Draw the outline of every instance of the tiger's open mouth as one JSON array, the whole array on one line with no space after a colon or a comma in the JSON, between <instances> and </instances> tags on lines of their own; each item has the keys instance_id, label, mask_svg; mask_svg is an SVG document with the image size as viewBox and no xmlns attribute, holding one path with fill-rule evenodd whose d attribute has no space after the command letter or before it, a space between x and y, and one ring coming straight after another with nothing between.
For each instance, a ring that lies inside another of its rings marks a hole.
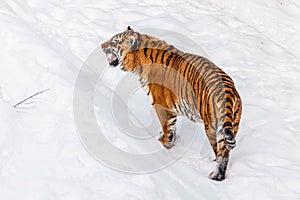
<instances>
[{"instance_id":1,"label":"tiger's open mouth","mask_svg":"<svg viewBox=\"0 0 300 200\"><path fill-rule=\"evenodd\" d=\"M106 55L109 65L112 66L116 67L119 63L119 59L117 57L114 53L107 53Z\"/></svg>"}]
</instances>

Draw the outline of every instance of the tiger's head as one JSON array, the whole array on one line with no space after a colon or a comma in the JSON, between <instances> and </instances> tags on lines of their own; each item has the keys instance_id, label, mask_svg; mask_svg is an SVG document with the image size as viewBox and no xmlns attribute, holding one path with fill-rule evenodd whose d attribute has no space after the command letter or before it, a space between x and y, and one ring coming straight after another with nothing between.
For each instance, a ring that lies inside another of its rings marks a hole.
<instances>
[{"instance_id":1,"label":"tiger's head","mask_svg":"<svg viewBox=\"0 0 300 200\"><path fill-rule=\"evenodd\" d=\"M115 35L109 40L101 45L101 47L106 55L109 65L112 67L122 66L123 56L128 52L132 50L136 45L136 41L135 36L136 32L135 32L128 26L127 30L124 31Z\"/></svg>"}]
</instances>

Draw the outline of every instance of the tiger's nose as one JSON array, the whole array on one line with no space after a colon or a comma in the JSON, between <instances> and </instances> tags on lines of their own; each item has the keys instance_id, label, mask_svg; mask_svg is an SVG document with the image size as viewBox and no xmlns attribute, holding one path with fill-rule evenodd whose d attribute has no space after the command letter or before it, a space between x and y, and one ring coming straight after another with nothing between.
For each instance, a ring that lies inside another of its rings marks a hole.
<instances>
[{"instance_id":1,"label":"tiger's nose","mask_svg":"<svg viewBox=\"0 0 300 200\"><path fill-rule=\"evenodd\" d=\"M107 49L105 48L109 47L109 41L107 41L103 43L102 42L101 47L103 49Z\"/></svg>"},{"instance_id":2,"label":"tiger's nose","mask_svg":"<svg viewBox=\"0 0 300 200\"><path fill-rule=\"evenodd\" d=\"M106 44L108 43L105 43L101 44L101 46L102 50L106 53L112 53L112 50L109 45Z\"/></svg>"}]
</instances>

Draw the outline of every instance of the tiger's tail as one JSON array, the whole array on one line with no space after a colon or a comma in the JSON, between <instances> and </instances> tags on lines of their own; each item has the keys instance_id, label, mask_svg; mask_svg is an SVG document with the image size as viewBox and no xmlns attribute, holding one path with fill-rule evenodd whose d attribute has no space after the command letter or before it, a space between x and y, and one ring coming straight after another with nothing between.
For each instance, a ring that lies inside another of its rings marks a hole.
<instances>
[{"instance_id":1,"label":"tiger's tail","mask_svg":"<svg viewBox=\"0 0 300 200\"><path fill-rule=\"evenodd\" d=\"M241 101L239 97L233 98L226 97L225 100L225 106L223 106L223 115L221 119L223 119L222 122L223 131L225 143L228 150L232 150L236 145L236 140L235 138L239 124L240 119L241 115ZM230 95L229 95L227 96L232 96Z\"/></svg>"},{"instance_id":2,"label":"tiger's tail","mask_svg":"<svg viewBox=\"0 0 300 200\"><path fill-rule=\"evenodd\" d=\"M233 133L230 129L226 128L223 128L223 130L225 137L226 148L230 150L232 150L236 145L236 140Z\"/></svg>"}]
</instances>

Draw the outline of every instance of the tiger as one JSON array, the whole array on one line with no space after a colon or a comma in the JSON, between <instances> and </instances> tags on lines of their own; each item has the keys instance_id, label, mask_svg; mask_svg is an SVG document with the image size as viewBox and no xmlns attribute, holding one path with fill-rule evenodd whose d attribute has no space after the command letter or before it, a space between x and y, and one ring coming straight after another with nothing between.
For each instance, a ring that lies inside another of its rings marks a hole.
<instances>
[{"instance_id":1,"label":"tiger","mask_svg":"<svg viewBox=\"0 0 300 200\"><path fill-rule=\"evenodd\" d=\"M162 134L159 140L165 148L169 149L174 146L176 138L176 124L177 116L185 116L195 122L202 122L204 125L205 132L214 153L217 164L214 171L209 174L209 178L213 180L220 181L224 180L229 158L229 153L236 145L236 137L239 127L242 111L242 102L232 79L220 68L207 58L197 55L186 53L180 50L164 41L154 37L134 31L129 25L126 30L113 36L112 38L102 44L101 47L106 56L110 67L118 67L124 71L131 72L138 76L141 84L151 98L152 104L159 120L162 130Z\"/></svg>"}]
</instances>

